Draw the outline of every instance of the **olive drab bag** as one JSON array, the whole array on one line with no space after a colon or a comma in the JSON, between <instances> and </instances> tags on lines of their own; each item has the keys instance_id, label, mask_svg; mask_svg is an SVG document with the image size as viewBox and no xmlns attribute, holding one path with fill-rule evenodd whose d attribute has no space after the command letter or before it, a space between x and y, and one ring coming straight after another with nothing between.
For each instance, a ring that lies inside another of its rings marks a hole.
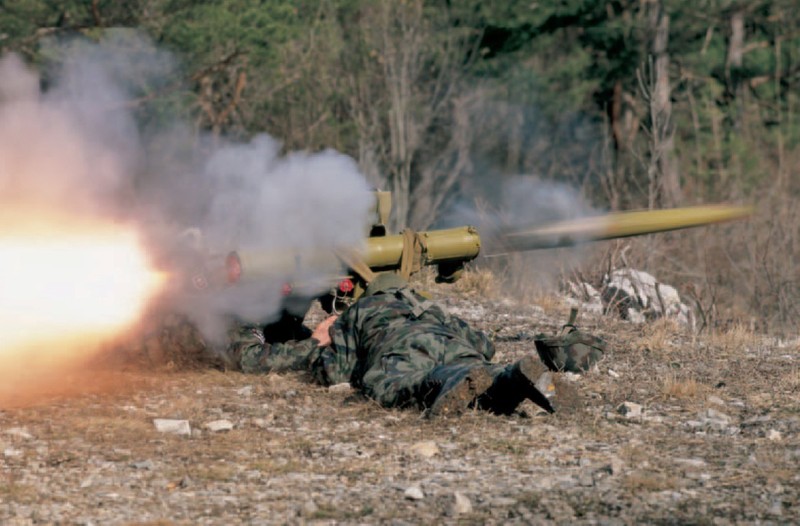
<instances>
[{"instance_id":1,"label":"olive drab bag","mask_svg":"<svg viewBox=\"0 0 800 526\"><path fill-rule=\"evenodd\" d=\"M559 335L551 336L544 334L536 334L534 341L539 357L549 369L559 372L564 371L568 372L579 373L587 371L602 358L608 347L607 343L603 339L579 330L574 324L577 314L577 309L572 309L568 323L563 326Z\"/></svg>"}]
</instances>

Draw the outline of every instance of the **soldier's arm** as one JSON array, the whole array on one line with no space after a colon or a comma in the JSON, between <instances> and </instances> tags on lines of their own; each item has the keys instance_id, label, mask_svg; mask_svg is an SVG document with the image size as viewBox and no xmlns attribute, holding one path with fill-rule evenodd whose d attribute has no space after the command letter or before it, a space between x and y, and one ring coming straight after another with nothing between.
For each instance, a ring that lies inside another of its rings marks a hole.
<instances>
[{"instance_id":1,"label":"soldier's arm","mask_svg":"<svg viewBox=\"0 0 800 526\"><path fill-rule=\"evenodd\" d=\"M331 326L329 332L331 341L329 345L317 349L313 354L310 366L311 372L316 381L323 385L330 385L349 382L357 362L357 350L358 346L357 331L358 307L350 307Z\"/></svg>"},{"instance_id":2,"label":"soldier's arm","mask_svg":"<svg viewBox=\"0 0 800 526\"><path fill-rule=\"evenodd\" d=\"M317 341L311 338L295 341L294 340L281 343L270 343L266 342L261 328L253 325L243 325L234 329L228 349L228 354L244 373L263 373L296 370L304 370L308 368L312 354L317 350Z\"/></svg>"}]
</instances>

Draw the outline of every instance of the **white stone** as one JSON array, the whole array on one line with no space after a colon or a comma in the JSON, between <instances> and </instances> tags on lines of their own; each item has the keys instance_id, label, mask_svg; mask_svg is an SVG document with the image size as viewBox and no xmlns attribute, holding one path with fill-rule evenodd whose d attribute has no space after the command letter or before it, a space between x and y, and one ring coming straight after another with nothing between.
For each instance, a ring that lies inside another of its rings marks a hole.
<instances>
[{"instance_id":1,"label":"white stone","mask_svg":"<svg viewBox=\"0 0 800 526\"><path fill-rule=\"evenodd\" d=\"M698 458L675 458L674 461L676 463L687 467L698 468L704 468L707 464L705 460Z\"/></svg>"},{"instance_id":2,"label":"white stone","mask_svg":"<svg viewBox=\"0 0 800 526\"><path fill-rule=\"evenodd\" d=\"M629 418L637 418L642 416L643 409L641 405L631 402L626 401L618 407L617 412Z\"/></svg>"},{"instance_id":3,"label":"white stone","mask_svg":"<svg viewBox=\"0 0 800 526\"><path fill-rule=\"evenodd\" d=\"M679 294L675 288L659 282L651 275L645 272L631 269L616 269L604 278L603 300L610 305L617 305L623 317L635 323L642 323L648 318L666 317L672 319L685 326L694 328L695 324L694 310L682 302Z\"/></svg>"},{"instance_id":4,"label":"white stone","mask_svg":"<svg viewBox=\"0 0 800 526\"><path fill-rule=\"evenodd\" d=\"M781 441L782 439L782 433L779 431L774 429L770 429L772 430L769 430L766 436L771 441Z\"/></svg>"},{"instance_id":5,"label":"white stone","mask_svg":"<svg viewBox=\"0 0 800 526\"><path fill-rule=\"evenodd\" d=\"M154 470L154 463L150 460L144 460L142 461L132 462L129 466L135 469L146 470Z\"/></svg>"},{"instance_id":6,"label":"white stone","mask_svg":"<svg viewBox=\"0 0 800 526\"><path fill-rule=\"evenodd\" d=\"M260 428L264 429L269 427L269 421L266 419L262 418L258 418L256 417L251 420L253 425Z\"/></svg>"},{"instance_id":7,"label":"white stone","mask_svg":"<svg viewBox=\"0 0 800 526\"><path fill-rule=\"evenodd\" d=\"M709 408L706 412L706 417L710 420L714 420L723 422L726 424L730 423L731 419L728 415L717 410Z\"/></svg>"},{"instance_id":8,"label":"white stone","mask_svg":"<svg viewBox=\"0 0 800 526\"><path fill-rule=\"evenodd\" d=\"M472 512L473 508L470 499L463 494L459 492L454 492L454 502L452 508L452 514L455 515L468 514Z\"/></svg>"},{"instance_id":9,"label":"white stone","mask_svg":"<svg viewBox=\"0 0 800 526\"><path fill-rule=\"evenodd\" d=\"M308 515L312 515L318 512L319 509L316 503L312 499L308 499L303 505L303 511Z\"/></svg>"},{"instance_id":10,"label":"white stone","mask_svg":"<svg viewBox=\"0 0 800 526\"><path fill-rule=\"evenodd\" d=\"M352 390L352 386L347 382L335 384L328 387L329 392L340 393L350 393Z\"/></svg>"},{"instance_id":11,"label":"white stone","mask_svg":"<svg viewBox=\"0 0 800 526\"><path fill-rule=\"evenodd\" d=\"M632 323L637 324L643 324L647 321L643 313L637 310L629 307L626 311L626 319Z\"/></svg>"},{"instance_id":12,"label":"white stone","mask_svg":"<svg viewBox=\"0 0 800 526\"><path fill-rule=\"evenodd\" d=\"M187 420L165 419L154 419L153 423L157 431L164 433L169 433L181 435L191 435L191 428Z\"/></svg>"},{"instance_id":13,"label":"white stone","mask_svg":"<svg viewBox=\"0 0 800 526\"><path fill-rule=\"evenodd\" d=\"M625 467L624 461L616 455L612 455L610 461L611 475L618 475L622 473Z\"/></svg>"},{"instance_id":14,"label":"white stone","mask_svg":"<svg viewBox=\"0 0 800 526\"><path fill-rule=\"evenodd\" d=\"M583 282L579 283L573 282L567 282L565 291L566 297L566 303L570 306L579 308L581 312L598 315L604 313L604 307L600 292L590 284Z\"/></svg>"},{"instance_id":15,"label":"white stone","mask_svg":"<svg viewBox=\"0 0 800 526\"><path fill-rule=\"evenodd\" d=\"M253 393L254 389L252 385L247 385L237 390L236 393L241 396L246 397L250 397Z\"/></svg>"},{"instance_id":16,"label":"white stone","mask_svg":"<svg viewBox=\"0 0 800 526\"><path fill-rule=\"evenodd\" d=\"M5 430L5 434L19 438L27 440L34 438L26 429L19 427L13 427Z\"/></svg>"},{"instance_id":17,"label":"white stone","mask_svg":"<svg viewBox=\"0 0 800 526\"><path fill-rule=\"evenodd\" d=\"M416 443L410 447L410 451L422 457L426 458L430 458L434 456L440 452L440 449L434 441L422 441L417 443Z\"/></svg>"},{"instance_id":18,"label":"white stone","mask_svg":"<svg viewBox=\"0 0 800 526\"><path fill-rule=\"evenodd\" d=\"M205 423L204 427L209 430L213 432L229 431L233 429L233 423L228 420L224 419L219 419L221 420L216 420Z\"/></svg>"},{"instance_id":19,"label":"white stone","mask_svg":"<svg viewBox=\"0 0 800 526\"><path fill-rule=\"evenodd\" d=\"M413 500L421 500L424 498L424 494L422 490L419 486L411 486L405 490L404 495L406 499Z\"/></svg>"}]
</instances>

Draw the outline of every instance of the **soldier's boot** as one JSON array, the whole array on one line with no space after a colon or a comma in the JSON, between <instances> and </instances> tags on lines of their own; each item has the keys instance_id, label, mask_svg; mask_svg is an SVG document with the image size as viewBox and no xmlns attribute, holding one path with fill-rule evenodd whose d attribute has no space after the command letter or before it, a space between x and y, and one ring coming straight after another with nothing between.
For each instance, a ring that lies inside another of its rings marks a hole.
<instances>
[{"instance_id":1,"label":"soldier's boot","mask_svg":"<svg viewBox=\"0 0 800 526\"><path fill-rule=\"evenodd\" d=\"M555 393L552 375L544 364L532 356L528 356L495 372L492 385L477 401L479 407L495 413L507 415L513 413L522 401L528 399L551 414L555 411L551 399Z\"/></svg>"},{"instance_id":2,"label":"soldier's boot","mask_svg":"<svg viewBox=\"0 0 800 526\"><path fill-rule=\"evenodd\" d=\"M478 397L491 387L493 379L490 369L485 365L466 366L460 365L445 365L435 367L426 377L422 387L427 391L426 399L422 402L430 407L429 416L441 416L458 414L465 411L474 404Z\"/></svg>"}]
</instances>

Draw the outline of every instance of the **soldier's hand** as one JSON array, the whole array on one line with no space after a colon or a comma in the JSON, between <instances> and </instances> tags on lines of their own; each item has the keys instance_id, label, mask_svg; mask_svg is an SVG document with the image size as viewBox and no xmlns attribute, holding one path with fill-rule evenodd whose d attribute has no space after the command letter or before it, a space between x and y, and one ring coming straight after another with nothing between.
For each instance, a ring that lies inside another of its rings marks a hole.
<instances>
[{"instance_id":1,"label":"soldier's hand","mask_svg":"<svg viewBox=\"0 0 800 526\"><path fill-rule=\"evenodd\" d=\"M331 344L330 328L337 318L337 315L332 315L319 323L312 333L312 338L318 341L318 346L323 347Z\"/></svg>"}]
</instances>

